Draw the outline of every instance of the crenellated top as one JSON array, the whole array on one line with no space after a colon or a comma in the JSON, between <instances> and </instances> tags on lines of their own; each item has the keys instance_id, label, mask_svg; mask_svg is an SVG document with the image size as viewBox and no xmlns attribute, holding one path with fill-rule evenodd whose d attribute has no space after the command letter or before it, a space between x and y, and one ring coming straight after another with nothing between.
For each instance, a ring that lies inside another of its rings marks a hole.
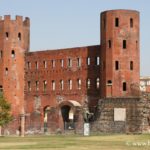
<instances>
[{"instance_id":1,"label":"crenellated top","mask_svg":"<svg viewBox=\"0 0 150 150\"><path fill-rule=\"evenodd\" d=\"M9 21L16 21L17 23L21 23L25 26L30 26L30 19L27 17L26 16L24 20L22 16L18 16L18 15L14 18L16 19L11 19L11 16L9 15L4 15L4 17L2 16L0 16L0 21L8 22Z\"/></svg>"}]
</instances>

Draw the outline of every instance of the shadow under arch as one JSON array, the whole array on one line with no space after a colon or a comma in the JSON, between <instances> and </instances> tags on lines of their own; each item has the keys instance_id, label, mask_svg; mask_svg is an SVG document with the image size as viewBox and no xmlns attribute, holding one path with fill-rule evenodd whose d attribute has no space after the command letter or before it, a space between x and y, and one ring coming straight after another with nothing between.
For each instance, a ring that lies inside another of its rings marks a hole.
<instances>
[{"instance_id":1,"label":"shadow under arch","mask_svg":"<svg viewBox=\"0 0 150 150\"><path fill-rule=\"evenodd\" d=\"M62 118L64 126L64 130L71 130L75 129L75 121L76 123L78 116L77 118L78 114L77 116L78 112L78 110L81 109L81 104L78 102L74 100L68 100L60 102L58 106L61 111Z\"/></svg>"}]
</instances>

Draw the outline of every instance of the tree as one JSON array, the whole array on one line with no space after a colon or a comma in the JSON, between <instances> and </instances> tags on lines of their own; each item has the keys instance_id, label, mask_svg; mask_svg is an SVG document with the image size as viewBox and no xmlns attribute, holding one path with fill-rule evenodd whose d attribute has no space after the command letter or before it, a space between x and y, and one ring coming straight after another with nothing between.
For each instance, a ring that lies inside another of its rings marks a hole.
<instances>
[{"instance_id":1,"label":"tree","mask_svg":"<svg viewBox=\"0 0 150 150\"><path fill-rule=\"evenodd\" d=\"M0 92L0 137L1 135L1 127L2 127L8 124L12 119L12 115L10 114L11 106L6 100L2 94Z\"/></svg>"}]
</instances>

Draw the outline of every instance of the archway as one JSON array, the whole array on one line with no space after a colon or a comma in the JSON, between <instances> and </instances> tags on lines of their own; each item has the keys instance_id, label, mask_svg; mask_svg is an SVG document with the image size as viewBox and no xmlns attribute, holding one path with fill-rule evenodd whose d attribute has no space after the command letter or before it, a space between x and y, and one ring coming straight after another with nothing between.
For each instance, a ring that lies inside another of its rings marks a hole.
<instances>
[{"instance_id":1,"label":"archway","mask_svg":"<svg viewBox=\"0 0 150 150\"><path fill-rule=\"evenodd\" d=\"M74 129L74 113L71 107L67 105L65 105L61 107L61 111L64 124L64 129L66 130L70 129Z\"/></svg>"},{"instance_id":2,"label":"archway","mask_svg":"<svg viewBox=\"0 0 150 150\"><path fill-rule=\"evenodd\" d=\"M66 101L62 101L59 105L59 109L60 107L63 122L64 126L64 130L71 130L75 129L75 125L76 119L77 109L81 107L80 103L76 101L70 100Z\"/></svg>"}]
</instances>

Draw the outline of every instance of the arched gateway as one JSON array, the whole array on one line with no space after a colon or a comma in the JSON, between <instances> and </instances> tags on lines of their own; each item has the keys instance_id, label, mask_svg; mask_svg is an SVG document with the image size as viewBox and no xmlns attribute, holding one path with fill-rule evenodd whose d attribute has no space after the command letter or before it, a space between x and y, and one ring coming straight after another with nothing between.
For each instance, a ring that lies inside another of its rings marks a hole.
<instances>
[{"instance_id":1,"label":"arched gateway","mask_svg":"<svg viewBox=\"0 0 150 150\"><path fill-rule=\"evenodd\" d=\"M77 122L81 119L79 119L81 114L82 113L79 113L81 109L81 104L78 102L74 100L68 100L64 101L61 101L59 104L59 111L61 112L61 116L59 117L62 117L63 124L63 128L64 130L68 130L75 129L76 127Z\"/></svg>"}]
</instances>

